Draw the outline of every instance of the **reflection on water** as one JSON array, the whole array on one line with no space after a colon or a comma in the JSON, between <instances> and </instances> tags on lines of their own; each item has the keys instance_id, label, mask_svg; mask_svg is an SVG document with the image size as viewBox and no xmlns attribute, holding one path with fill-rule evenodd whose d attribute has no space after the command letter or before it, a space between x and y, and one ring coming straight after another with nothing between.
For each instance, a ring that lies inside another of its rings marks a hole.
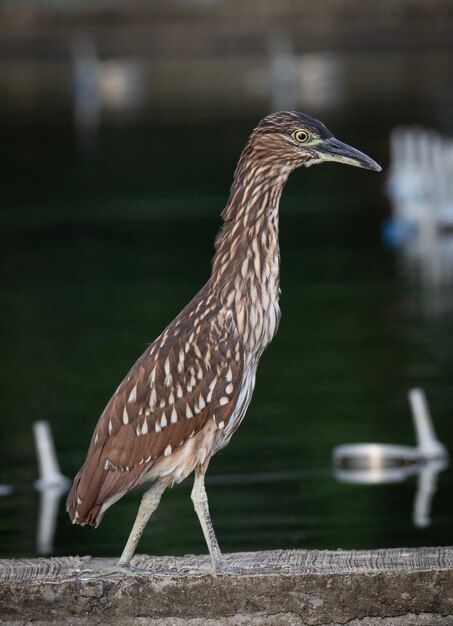
<instances>
[{"instance_id":1,"label":"reflection on water","mask_svg":"<svg viewBox=\"0 0 453 626\"><path fill-rule=\"evenodd\" d=\"M431 521L431 515L432 499L437 490L437 486L439 473L445 470L449 466L448 458L442 459L434 459L426 463L424 467L421 467L418 473L418 480L416 496L414 501L413 518L414 525L420 528L424 528L430 525Z\"/></svg>"},{"instance_id":2,"label":"reflection on water","mask_svg":"<svg viewBox=\"0 0 453 626\"><path fill-rule=\"evenodd\" d=\"M412 520L415 527L424 528L431 524L431 515L432 501L437 489L438 475L449 467L448 457L421 462L414 462L404 466L373 469L335 469L335 477L338 481L356 484L373 484L396 483L404 481L410 477L417 476L417 487L415 491Z\"/></svg>"}]
</instances>

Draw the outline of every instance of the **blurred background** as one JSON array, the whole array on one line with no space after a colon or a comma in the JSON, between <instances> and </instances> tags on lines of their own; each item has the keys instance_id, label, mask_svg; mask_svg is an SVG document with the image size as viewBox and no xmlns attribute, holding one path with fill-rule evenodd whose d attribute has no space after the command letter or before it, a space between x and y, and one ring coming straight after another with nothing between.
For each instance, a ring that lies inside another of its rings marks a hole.
<instances>
[{"instance_id":1,"label":"blurred background","mask_svg":"<svg viewBox=\"0 0 453 626\"><path fill-rule=\"evenodd\" d=\"M42 538L43 495L33 487L39 473L31 426L37 419L50 422L62 473L72 478L82 463L97 419L127 369L208 278L215 237L237 160L253 126L268 112L296 108L324 121L337 137L369 154L384 166L382 175L331 164L294 173L281 202L282 320L279 333L260 364L254 398L242 426L229 445L211 461L208 488L213 520L223 551L283 548L370 548L451 544L453 476L447 461L432 473L424 517L415 515L417 498L426 486L419 465L393 480L362 482L340 476L331 463L332 448L342 443L377 442L414 445L415 439L406 393L413 385L425 388L440 441L453 447L453 309L448 189L443 197L445 220L398 220L398 203L437 204L419 184L445 140L444 181L451 180L448 136L453 136L453 4L447 0L311 0L278 2L207 0L128 2L67 0L63 3L17 0L0 6L0 131L2 295L0 458L0 557L34 556L38 553L119 555L139 505L140 492L130 493L109 510L99 529L72 527L57 492L45 542ZM138 548L152 554L205 553L206 547L189 497L191 479L165 495ZM423 158L414 158L420 136L413 126L431 129ZM401 140L401 126L412 128Z\"/></svg>"}]
</instances>

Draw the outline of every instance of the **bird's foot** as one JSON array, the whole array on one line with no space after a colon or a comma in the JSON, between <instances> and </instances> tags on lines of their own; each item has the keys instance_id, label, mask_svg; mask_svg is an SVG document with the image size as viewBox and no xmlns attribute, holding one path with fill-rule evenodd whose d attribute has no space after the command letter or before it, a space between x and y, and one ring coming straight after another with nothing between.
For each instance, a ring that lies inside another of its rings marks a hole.
<instances>
[{"instance_id":1,"label":"bird's foot","mask_svg":"<svg viewBox=\"0 0 453 626\"><path fill-rule=\"evenodd\" d=\"M105 568L98 570L92 570L88 569L77 571L77 577L81 580L94 580L102 578L117 579L132 575L139 573L136 569L132 568L128 565L122 565L118 563L117 565Z\"/></svg>"},{"instance_id":2,"label":"bird's foot","mask_svg":"<svg viewBox=\"0 0 453 626\"><path fill-rule=\"evenodd\" d=\"M86 569L77 571L77 577L81 580L98 580L104 578L112 580L119 580L128 576L137 576L175 574L206 574L223 575L234 574L251 575L282 572L285 568L282 566L267 563L248 565L232 565L225 559L217 561L210 566L209 564L199 566L192 564L180 568L176 567L171 567L152 569L146 569L118 563L117 565L97 570Z\"/></svg>"},{"instance_id":3,"label":"bird's foot","mask_svg":"<svg viewBox=\"0 0 453 626\"><path fill-rule=\"evenodd\" d=\"M128 576L144 576L167 575L171 575L178 572L178 568L169 566L164 568L162 567L153 568L153 569L132 566L118 563L117 565L97 570L89 570L91 569L79 570L76 572L77 576L80 580L98 580L104 578L112 580L119 580Z\"/></svg>"}]
</instances>

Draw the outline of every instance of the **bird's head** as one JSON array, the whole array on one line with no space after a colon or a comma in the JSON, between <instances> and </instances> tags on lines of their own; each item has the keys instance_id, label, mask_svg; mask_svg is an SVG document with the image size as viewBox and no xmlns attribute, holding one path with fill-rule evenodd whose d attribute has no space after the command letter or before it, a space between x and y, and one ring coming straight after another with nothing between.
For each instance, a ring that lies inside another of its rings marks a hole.
<instances>
[{"instance_id":1,"label":"bird's head","mask_svg":"<svg viewBox=\"0 0 453 626\"><path fill-rule=\"evenodd\" d=\"M331 161L377 171L382 169L374 160L360 151L336 139L323 123L305 114L297 112L278 112L265 117L255 129L251 137L251 147L265 159L272 161L275 165L292 170L302 165L307 166L324 162Z\"/></svg>"}]
</instances>

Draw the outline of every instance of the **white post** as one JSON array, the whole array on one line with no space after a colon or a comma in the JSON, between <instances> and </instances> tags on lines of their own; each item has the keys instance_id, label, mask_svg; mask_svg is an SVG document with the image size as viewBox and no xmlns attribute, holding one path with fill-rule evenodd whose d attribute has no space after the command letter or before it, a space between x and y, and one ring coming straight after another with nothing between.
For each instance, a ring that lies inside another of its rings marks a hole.
<instances>
[{"instance_id":1,"label":"white post","mask_svg":"<svg viewBox=\"0 0 453 626\"><path fill-rule=\"evenodd\" d=\"M428 406L424 391L420 388L414 388L409 391L408 396L415 428L416 432L417 446L419 452L422 457L427 459L434 458L444 457L448 455L447 450L443 444L439 442L436 436Z\"/></svg>"},{"instance_id":2,"label":"white post","mask_svg":"<svg viewBox=\"0 0 453 626\"><path fill-rule=\"evenodd\" d=\"M69 480L61 474L56 455L49 424L47 421L42 420L33 423L33 432L37 453L40 476L40 478L35 484L36 489L41 489L51 485L61 485L68 486Z\"/></svg>"}]
</instances>

